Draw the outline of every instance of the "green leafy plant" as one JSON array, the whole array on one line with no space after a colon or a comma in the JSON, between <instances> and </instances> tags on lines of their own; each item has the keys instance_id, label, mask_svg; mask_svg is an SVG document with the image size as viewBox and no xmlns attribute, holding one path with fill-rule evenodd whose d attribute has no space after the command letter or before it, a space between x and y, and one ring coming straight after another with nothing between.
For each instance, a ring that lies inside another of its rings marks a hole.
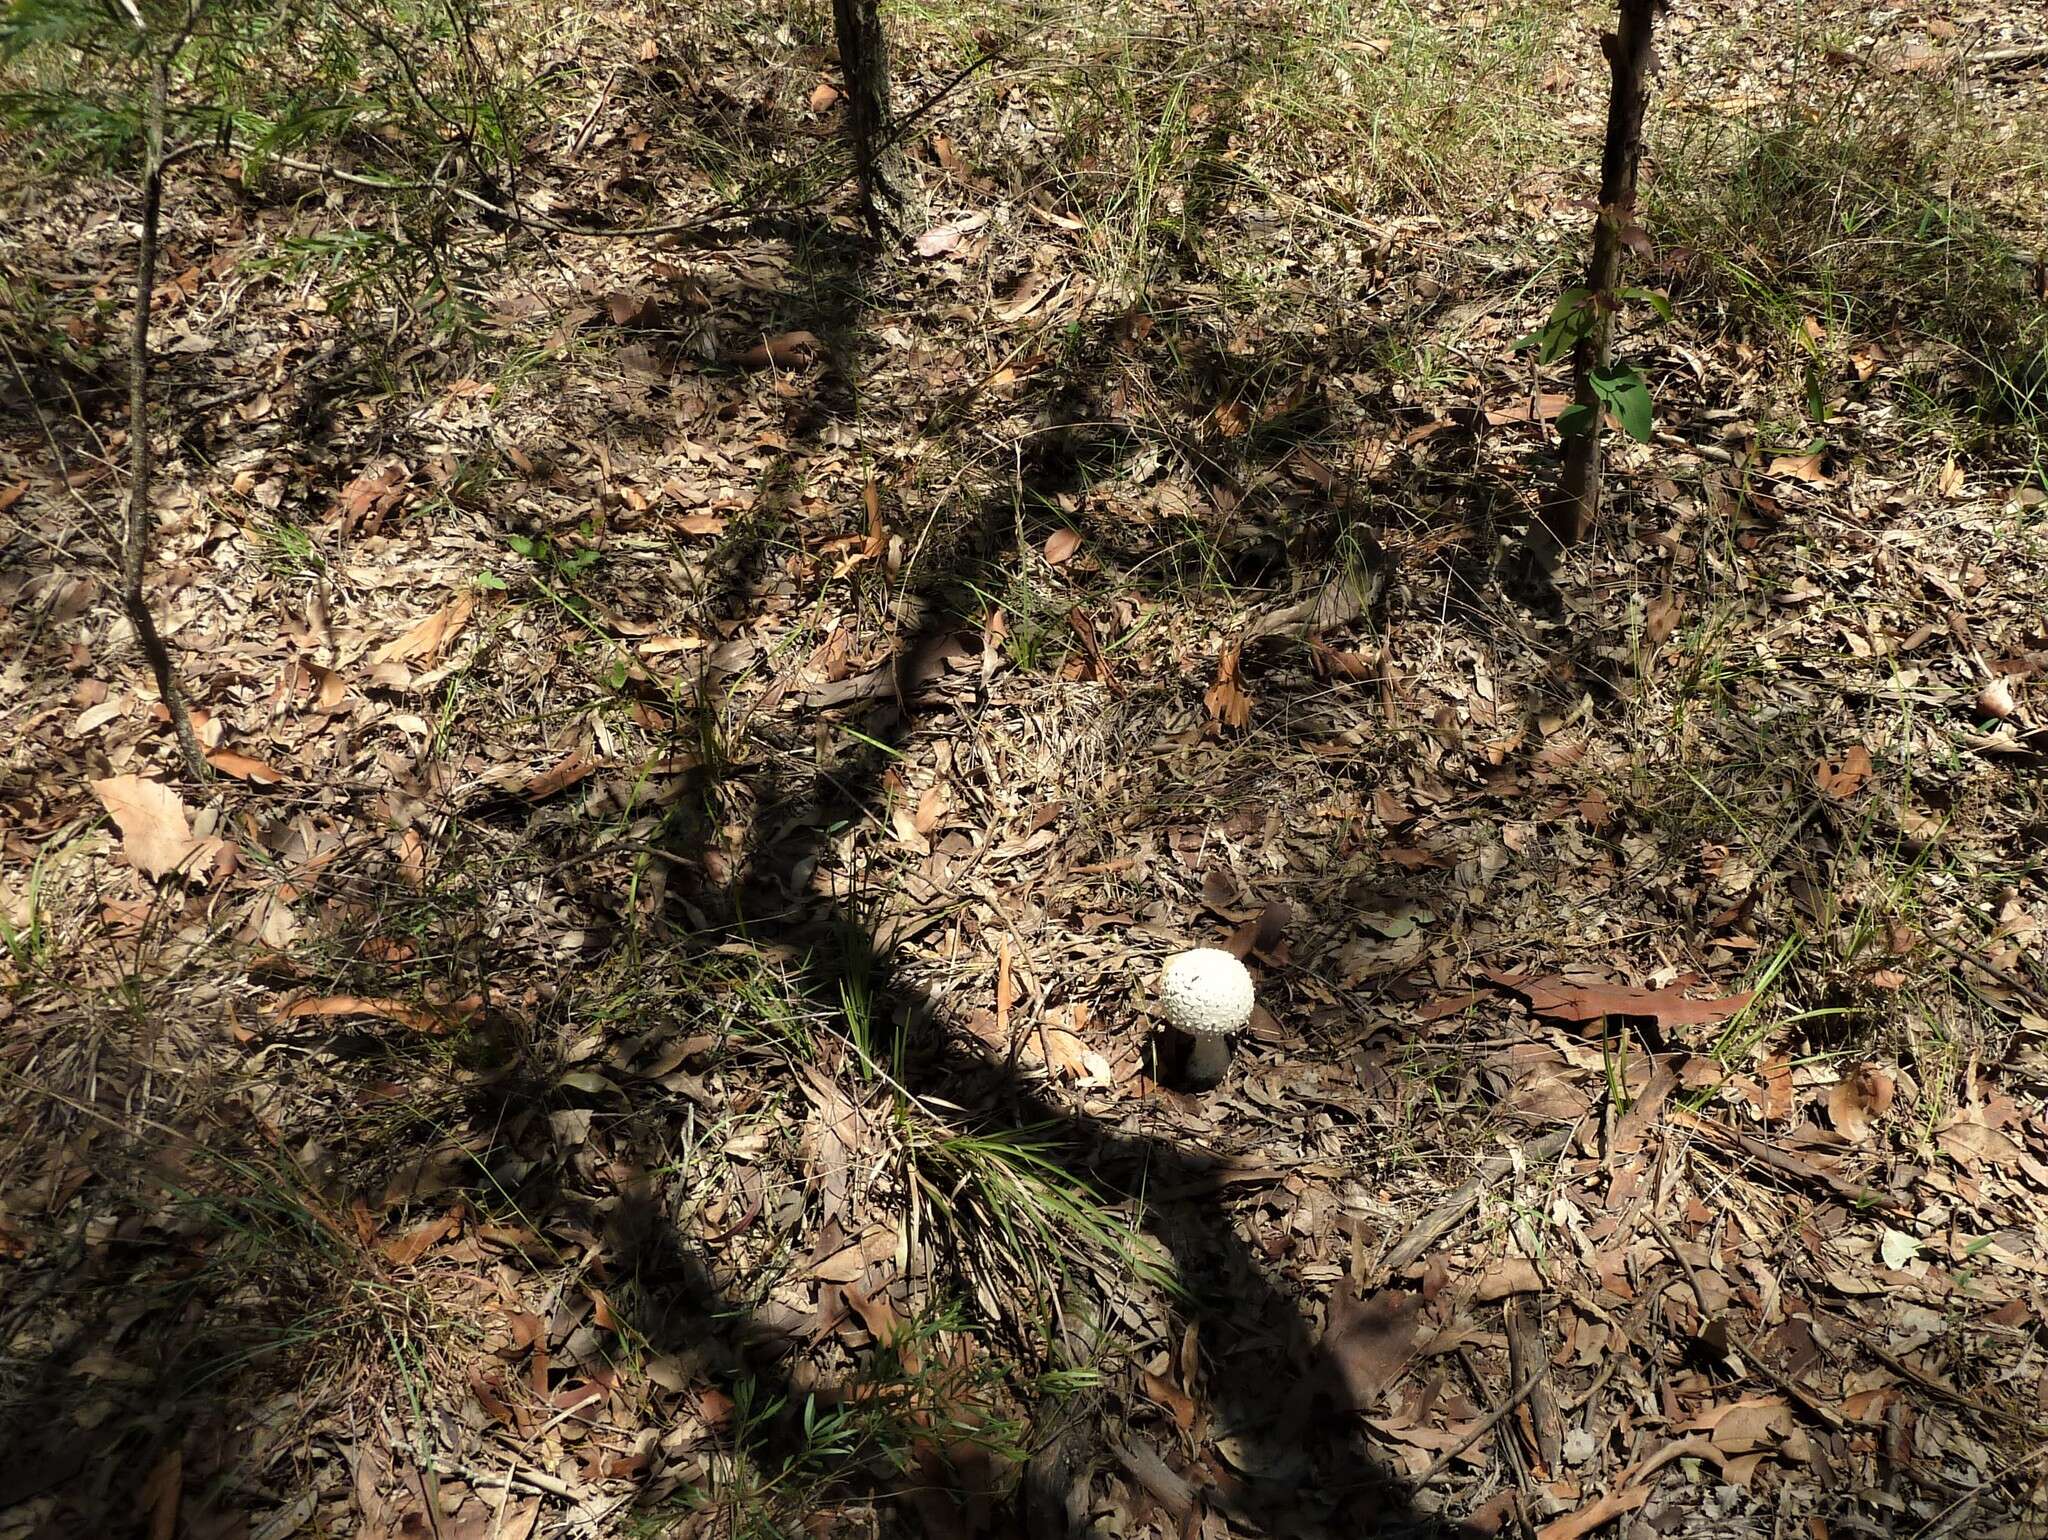
<instances>
[{"instance_id":1,"label":"green leafy plant","mask_svg":"<svg viewBox=\"0 0 2048 1540\"><path fill-rule=\"evenodd\" d=\"M1641 287L1623 288L1607 298L1583 286L1568 289L1560 296L1543 326L1512 344L1517 351L1535 350L1538 365L1551 365L1565 358L1580 342L1591 335L1603 305L1613 307L1630 300L1646 304L1667 324L1672 318L1671 304L1663 295ZM1624 432L1639 442L1647 442L1652 432L1653 403L1648 384L1639 370L1629 365L1612 363L1593 369L1587 379L1595 396ZM1558 416L1558 429L1567 439L1584 435L1593 428L1592 408L1576 403Z\"/></svg>"}]
</instances>

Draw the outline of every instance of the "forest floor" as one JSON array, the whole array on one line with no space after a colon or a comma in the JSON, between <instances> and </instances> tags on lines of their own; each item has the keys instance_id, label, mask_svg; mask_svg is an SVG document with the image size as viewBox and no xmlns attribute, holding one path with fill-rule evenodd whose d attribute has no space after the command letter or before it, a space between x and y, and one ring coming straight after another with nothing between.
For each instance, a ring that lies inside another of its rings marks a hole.
<instances>
[{"instance_id":1,"label":"forest floor","mask_svg":"<svg viewBox=\"0 0 2048 1540\"><path fill-rule=\"evenodd\" d=\"M173 171L156 299L157 604L218 776L187 782L94 531L121 494L133 182L45 172L24 139L6 149L0 559L0 1536L1273 1535L2012 1537L2048 1534L2048 780L2047 10L1940 0L1903 19L1872 5L1677 5L1668 20L1632 278L1674 304L1626 311L1620 348L1654 390L1652 439L1611 438L1606 522L1551 569L1522 540L1554 465L1563 377L1516 348L1582 266L1606 85L1594 4L943 6L889 8L899 108L900 238L865 241L844 181L828 8L507 11L501 89L524 82L519 223L383 176L402 163L373 132L268 159L199 152ZM1162 956L1207 943L1247 957L1262 1006L1219 1088L1186 1091L1148 1006ZM596 240L539 221L674 228Z\"/></svg>"}]
</instances>

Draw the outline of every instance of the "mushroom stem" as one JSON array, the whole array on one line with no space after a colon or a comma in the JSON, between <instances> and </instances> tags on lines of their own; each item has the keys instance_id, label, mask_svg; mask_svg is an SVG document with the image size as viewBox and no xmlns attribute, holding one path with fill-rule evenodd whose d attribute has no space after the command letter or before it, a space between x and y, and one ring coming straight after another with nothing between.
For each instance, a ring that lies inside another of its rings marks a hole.
<instances>
[{"instance_id":1,"label":"mushroom stem","mask_svg":"<svg viewBox=\"0 0 2048 1540\"><path fill-rule=\"evenodd\" d=\"M1232 1050L1232 1040L1228 1034L1212 1034L1192 1035L1193 1048L1187 1062L1186 1075L1191 1083L1202 1086L1211 1086L1221 1081L1227 1072Z\"/></svg>"}]
</instances>

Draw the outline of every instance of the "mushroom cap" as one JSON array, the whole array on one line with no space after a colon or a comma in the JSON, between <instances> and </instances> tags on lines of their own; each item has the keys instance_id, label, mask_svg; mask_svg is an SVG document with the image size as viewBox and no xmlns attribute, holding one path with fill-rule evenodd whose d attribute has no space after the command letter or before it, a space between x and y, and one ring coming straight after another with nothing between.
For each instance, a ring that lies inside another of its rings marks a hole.
<instances>
[{"instance_id":1,"label":"mushroom cap","mask_svg":"<svg viewBox=\"0 0 2048 1540\"><path fill-rule=\"evenodd\" d=\"M1199 1037L1224 1036L1242 1029L1249 1023L1254 1001L1253 980L1241 960L1230 952L1215 948L1198 948L1179 953L1165 960L1158 995L1168 1021L1179 1030Z\"/></svg>"}]
</instances>

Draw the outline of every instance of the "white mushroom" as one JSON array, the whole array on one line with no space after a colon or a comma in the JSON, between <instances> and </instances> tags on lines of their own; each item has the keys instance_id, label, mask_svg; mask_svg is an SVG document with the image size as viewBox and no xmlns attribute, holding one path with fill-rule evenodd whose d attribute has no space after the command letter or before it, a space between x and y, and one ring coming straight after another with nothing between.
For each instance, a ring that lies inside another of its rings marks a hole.
<instances>
[{"instance_id":1,"label":"white mushroom","mask_svg":"<svg viewBox=\"0 0 2048 1540\"><path fill-rule=\"evenodd\" d=\"M1200 948L1181 952L1165 960L1158 995L1168 1023L1194 1040L1187 1068L1188 1080L1197 1085L1213 1085L1225 1075L1230 1057L1230 1036L1248 1025L1254 1004L1253 982L1242 961L1231 952L1215 948Z\"/></svg>"}]
</instances>

